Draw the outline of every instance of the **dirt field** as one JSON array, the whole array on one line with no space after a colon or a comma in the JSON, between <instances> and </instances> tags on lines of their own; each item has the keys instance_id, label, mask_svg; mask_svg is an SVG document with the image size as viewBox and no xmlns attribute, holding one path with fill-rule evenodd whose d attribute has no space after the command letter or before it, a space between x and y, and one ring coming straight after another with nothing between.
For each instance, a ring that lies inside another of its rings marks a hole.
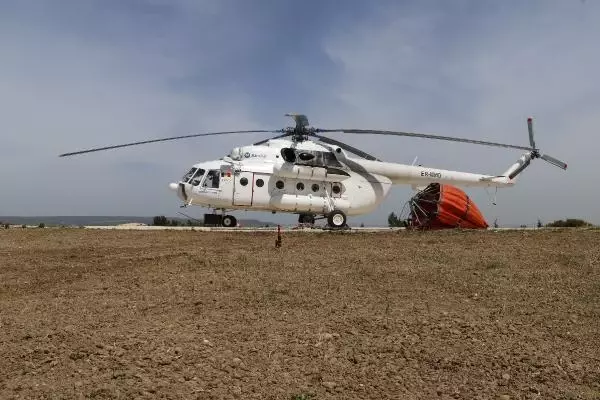
<instances>
[{"instance_id":1,"label":"dirt field","mask_svg":"<svg viewBox=\"0 0 600 400\"><path fill-rule=\"evenodd\" d=\"M241 233L106 231L75 229L12 229L0 231L0 398L117 398L404 399L600 399L600 231L584 230L501 232L409 232L358 234L284 234L282 248L276 249L274 233Z\"/></svg>"}]
</instances>

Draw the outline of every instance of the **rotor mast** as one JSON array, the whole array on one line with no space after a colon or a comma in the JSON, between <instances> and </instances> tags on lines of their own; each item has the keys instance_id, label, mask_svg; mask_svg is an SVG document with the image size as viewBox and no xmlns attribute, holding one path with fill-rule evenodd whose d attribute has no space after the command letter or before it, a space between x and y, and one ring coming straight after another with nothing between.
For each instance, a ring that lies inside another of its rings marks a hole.
<instances>
[{"instance_id":1,"label":"rotor mast","mask_svg":"<svg viewBox=\"0 0 600 400\"><path fill-rule=\"evenodd\" d=\"M295 127L289 127L285 129L292 137L293 142L301 142L309 140L309 136L314 135L317 129L309 127L309 122L307 116L302 114L292 113L286 113L285 116L291 117L295 122Z\"/></svg>"}]
</instances>

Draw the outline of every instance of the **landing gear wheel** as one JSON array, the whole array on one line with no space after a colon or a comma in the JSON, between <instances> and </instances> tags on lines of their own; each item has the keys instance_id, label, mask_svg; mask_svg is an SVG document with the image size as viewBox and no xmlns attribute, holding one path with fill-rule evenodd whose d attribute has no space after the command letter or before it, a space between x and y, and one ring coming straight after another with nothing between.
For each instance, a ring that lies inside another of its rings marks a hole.
<instances>
[{"instance_id":1,"label":"landing gear wheel","mask_svg":"<svg viewBox=\"0 0 600 400\"><path fill-rule=\"evenodd\" d=\"M237 221L235 217L229 215L225 215L222 219L222 226L225 227L233 227L237 226Z\"/></svg>"},{"instance_id":2,"label":"landing gear wheel","mask_svg":"<svg viewBox=\"0 0 600 400\"><path fill-rule=\"evenodd\" d=\"M314 215L310 214L299 214L298 221L301 224L314 224L315 220L315 219Z\"/></svg>"},{"instance_id":3,"label":"landing gear wheel","mask_svg":"<svg viewBox=\"0 0 600 400\"><path fill-rule=\"evenodd\" d=\"M342 211L338 210L334 210L328 214L327 219L329 227L334 228L343 228L346 224L346 216Z\"/></svg>"}]
</instances>

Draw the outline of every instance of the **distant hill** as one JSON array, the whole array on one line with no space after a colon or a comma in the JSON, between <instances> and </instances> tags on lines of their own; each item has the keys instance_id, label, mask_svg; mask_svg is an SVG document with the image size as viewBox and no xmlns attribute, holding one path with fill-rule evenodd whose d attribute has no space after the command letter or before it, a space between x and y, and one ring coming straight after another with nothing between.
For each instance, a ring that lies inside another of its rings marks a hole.
<instances>
[{"instance_id":1,"label":"distant hill","mask_svg":"<svg viewBox=\"0 0 600 400\"><path fill-rule=\"evenodd\" d=\"M109 226L118 225L126 223L141 223L149 225L153 225L153 217L137 216L33 216L29 217L19 216L0 216L0 221L2 224L23 225L38 225L43 222L46 226L83 226ZM242 219L238 222L243 226L253 227L258 226L275 226L275 223L251 219ZM166 217L170 220L177 220L183 223L187 222L187 218L171 217Z\"/></svg>"}]
</instances>

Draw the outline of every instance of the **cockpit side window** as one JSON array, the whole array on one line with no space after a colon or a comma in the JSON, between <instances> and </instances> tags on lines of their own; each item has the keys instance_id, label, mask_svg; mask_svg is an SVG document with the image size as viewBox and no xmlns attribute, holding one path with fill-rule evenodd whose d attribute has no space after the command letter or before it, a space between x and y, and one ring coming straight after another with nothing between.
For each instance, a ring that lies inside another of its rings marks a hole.
<instances>
[{"instance_id":1,"label":"cockpit side window","mask_svg":"<svg viewBox=\"0 0 600 400\"><path fill-rule=\"evenodd\" d=\"M203 169L198 169L196 173L194 175L190 182L193 186L198 186L202 180L203 177L205 173L205 170Z\"/></svg>"},{"instance_id":2,"label":"cockpit side window","mask_svg":"<svg viewBox=\"0 0 600 400\"><path fill-rule=\"evenodd\" d=\"M206 178L203 183L202 187L213 188L219 188L220 176L221 174L220 170L209 170L207 174Z\"/></svg>"}]
</instances>

